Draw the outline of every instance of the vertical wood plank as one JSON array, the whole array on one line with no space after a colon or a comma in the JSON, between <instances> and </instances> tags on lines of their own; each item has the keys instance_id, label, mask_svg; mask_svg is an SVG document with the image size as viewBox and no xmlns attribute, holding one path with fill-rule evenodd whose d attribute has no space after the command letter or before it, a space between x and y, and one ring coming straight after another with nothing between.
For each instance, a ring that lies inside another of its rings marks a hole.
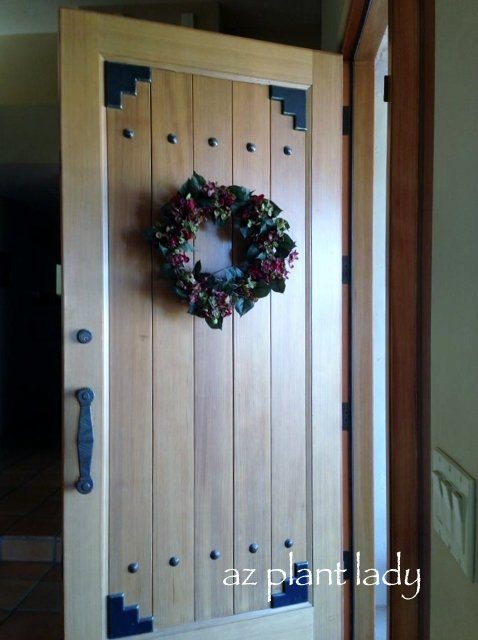
<instances>
[{"instance_id":1,"label":"vertical wood plank","mask_svg":"<svg viewBox=\"0 0 478 640\"><path fill-rule=\"evenodd\" d=\"M354 548L361 553L362 566L374 566L375 557L374 550L373 403L373 309L372 302L373 254L374 124L375 76L375 62L355 62L354 67L354 121L353 144L354 150L353 173L353 211L352 230L353 240L352 271L353 275L352 292L353 307L351 331L352 335L352 378L353 400L352 406L353 442L353 502L361 508L354 511L353 524ZM354 617L354 632L358 640L374 637L375 603L375 590L363 585L354 585L355 612Z\"/></svg>"},{"instance_id":2,"label":"vertical wood plank","mask_svg":"<svg viewBox=\"0 0 478 640\"><path fill-rule=\"evenodd\" d=\"M151 309L151 257L141 231L151 223L151 165L150 84L138 83L137 97L124 97L123 110L108 109L107 114L108 149L109 221L109 239L110 363L110 528L109 549L110 593L124 592L127 604L139 604L143 615L152 614L152 332ZM131 562L138 562L142 570L132 575L126 568ZM125 128L134 129L134 138L128 139L122 134Z\"/></svg>"},{"instance_id":3,"label":"vertical wood plank","mask_svg":"<svg viewBox=\"0 0 478 640\"><path fill-rule=\"evenodd\" d=\"M296 243L299 254L299 260L291 271L284 295L273 293L271 297L271 454L272 476L272 567L289 572L289 554L292 550L296 561L307 560L306 534L306 404L308 397L306 390L306 319L305 276L308 258L306 249L305 174L305 132L294 130L292 118L281 114L281 104L271 100L271 199L284 210L283 215L291 225L290 234ZM294 540L293 549L286 548L283 543L288 537ZM292 156L284 153L284 146L292 147Z\"/></svg>"},{"instance_id":4,"label":"vertical wood plank","mask_svg":"<svg viewBox=\"0 0 478 640\"><path fill-rule=\"evenodd\" d=\"M154 454L153 479L154 513L153 538L153 607L157 625L163 627L194 621L194 444L193 319L170 293L169 283L158 278L159 259L154 255L153 310L153 391ZM154 70L152 86L152 148L153 216L158 216L160 207L171 198L192 171L193 160L192 143L192 76L186 74ZM168 564L172 556L180 557L180 564L174 568ZM171 132L177 136L178 144L168 143L167 137Z\"/></svg>"},{"instance_id":5,"label":"vertical wood plank","mask_svg":"<svg viewBox=\"0 0 478 640\"><path fill-rule=\"evenodd\" d=\"M98 14L61 10L60 19L61 124L62 254L63 374L63 428L64 492L63 497L64 637L74 640L102 640L106 635L106 596L108 589L108 436L108 324L106 310L107 272L104 268L107 252L107 227L106 128L104 110L98 106L103 87L103 67L98 54ZM95 437L91 472L95 489L88 495L82 495L75 490L78 473L77 437L79 408L74 392L87 384L96 392L92 409ZM75 335L80 327L88 327L94 333L94 343L85 347L77 343Z\"/></svg>"},{"instance_id":6,"label":"vertical wood plank","mask_svg":"<svg viewBox=\"0 0 478 640\"><path fill-rule=\"evenodd\" d=\"M342 511L340 507L342 496L342 428L341 411L342 389L342 286L341 281L342 235L342 196L341 192L342 160L342 57L316 52L314 56L314 77L312 99L312 245L312 403L313 489L314 567L335 567L342 559ZM341 638L343 625L342 595L340 586L324 582L314 588L315 632L316 637Z\"/></svg>"},{"instance_id":7,"label":"vertical wood plank","mask_svg":"<svg viewBox=\"0 0 478 640\"><path fill-rule=\"evenodd\" d=\"M222 585L226 569L233 568L233 459L232 318L225 319L222 331L209 328L203 319L194 318L195 341L194 362L196 407L195 411L195 617L199 620L231 615L233 611L233 588ZM230 81L195 76L193 80L194 130L194 169L208 180L212 179L229 186L232 180L232 86ZM231 230L218 231L211 223L197 235L195 246L195 260L200 259L204 270L215 271L231 264ZM209 557L213 549L219 550L222 556L215 561ZM218 146L210 147L207 140L213 136L218 140Z\"/></svg>"},{"instance_id":8,"label":"vertical wood plank","mask_svg":"<svg viewBox=\"0 0 478 640\"><path fill-rule=\"evenodd\" d=\"M271 534L270 399L270 298L259 301L250 313L241 318L234 316L234 443L235 551L234 558L236 567L256 569L254 579L258 582L257 586L235 586L235 613L268 607L267 596L266 573L271 564ZM267 87L258 85L235 82L233 88L233 151L234 183L252 188L259 194L270 195L270 107ZM256 153L247 152L245 145L249 142L256 143ZM255 555L249 552L250 543L259 544L259 550Z\"/></svg>"},{"instance_id":9,"label":"vertical wood plank","mask_svg":"<svg viewBox=\"0 0 478 640\"><path fill-rule=\"evenodd\" d=\"M419 284L421 259L429 255L422 227L423 156L421 127L425 126L429 111L423 102L423 83L427 77L423 63L425 35L432 27L423 7L409 0L400 2L391 0L389 20L390 58L393 99L390 110L390 132L389 239L389 318L388 322L389 340L389 451L393 452L390 462L389 507L390 528L389 555L393 560L400 551L403 565L413 572L421 567L420 544L422 523L420 474L421 458L420 420L421 378L427 371L422 371L420 321L423 312ZM420 615L427 615L418 597L407 602L395 588L390 593L389 627L391 640L398 640L420 634ZM410 587L404 595L409 598Z\"/></svg>"}]
</instances>

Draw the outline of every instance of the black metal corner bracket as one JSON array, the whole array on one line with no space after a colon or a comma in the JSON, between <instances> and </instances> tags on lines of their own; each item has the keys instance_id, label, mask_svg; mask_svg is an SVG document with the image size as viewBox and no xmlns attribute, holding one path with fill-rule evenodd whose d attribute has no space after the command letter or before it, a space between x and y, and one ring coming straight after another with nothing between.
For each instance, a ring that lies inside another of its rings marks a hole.
<instances>
[{"instance_id":1,"label":"black metal corner bracket","mask_svg":"<svg viewBox=\"0 0 478 640\"><path fill-rule=\"evenodd\" d=\"M153 632L153 617L139 618L139 605L124 606L124 592L107 596L107 616L108 638L111 639L126 637Z\"/></svg>"},{"instance_id":2,"label":"black metal corner bracket","mask_svg":"<svg viewBox=\"0 0 478 640\"><path fill-rule=\"evenodd\" d=\"M147 82L151 82L151 69L148 67L105 61L105 106L111 108L122 109L122 94L137 96L137 91L136 85L138 81Z\"/></svg>"},{"instance_id":3,"label":"black metal corner bracket","mask_svg":"<svg viewBox=\"0 0 478 640\"><path fill-rule=\"evenodd\" d=\"M291 579L287 579L282 583L283 593L274 593L271 597L271 608L275 608L297 604L308 602L308 584L298 584L298 580L302 579L303 582L308 582L308 576L303 574L301 576L299 572L308 570L308 562L298 562L294 564L294 575Z\"/></svg>"},{"instance_id":4,"label":"black metal corner bracket","mask_svg":"<svg viewBox=\"0 0 478 640\"><path fill-rule=\"evenodd\" d=\"M302 89L297 89L278 86L269 86L269 98L272 100L276 100L281 101L281 113L284 115L293 116L294 120L294 129L302 131L307 131L306 112L306 91Z\"/></svg>"}]
</instances>

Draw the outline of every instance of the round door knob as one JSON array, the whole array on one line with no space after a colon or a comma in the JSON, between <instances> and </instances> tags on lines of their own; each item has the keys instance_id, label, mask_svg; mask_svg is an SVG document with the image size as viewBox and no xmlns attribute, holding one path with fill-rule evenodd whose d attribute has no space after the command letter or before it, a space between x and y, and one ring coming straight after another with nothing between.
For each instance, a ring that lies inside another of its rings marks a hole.
<instances>
[{"instance_id":1,"label":"round door knob","mask_svg":"<svg viewBox=\"0 0 478 640\"><path fill-rule=\"evenodd\" d=\"M208 139L208 143L210 147L217 147L219 143L216 137L211 137Z\"/></svg>"},{"instance_id":2,"label":"round door knob","mask_svg":"<svg viewBox=\"0 0 478 640\"><path fill-rule=\"evenodd\" d=\"M180 558L176 556L172 556L169 561L169 565L172 567L177 567L180 563Z\"/></svg>"},{"instance_id":3,"label":"round door knob","mask_svg":"<svg viewBox=\"0 0 478 640\"><path fill-rule=\"evenodd\" d=\"M128 565L128 572L132 574L137 573L139 570L139 564L138 562L134 562Z\"/></svg>"},{"instance_id":4,"label":"round door knob","mask_svg":"<svg viewBox=\"0 0 478 640\"><path fill-rule=\"evenodd\" d=\"M178 139L176 135L171 133L167 135L167 141L171 144L176 144L178 143Z\"/></svg>"},{"instance_id":5,"label":"round door knob","mask_svg":"<svg viewBox=\"0 0 478 640\"><path fill-rule=\"evenodd\" d=\"M134 136L134 130L127 128L126 127L123 131L123 136L128 139L132 139Z\"/></svg>"},{"instance_id":6,"label":"round door knob","mask_svg":"<svg viewBox=\"0 0 478 640\"><path fill-rule=\"evenodd\" d=\"M283 151L285 155L290 156L291 156L293 152L291 147L289 146L284 146Z\"/></svg>"},{"instance_id":7,"label":"round door knob","mask_svg":"<svg viewBox=\"0 0 478 640\"><path fill-rule=\"evenodd\" d=\"M284 542L284 546L287 548L292 548L294 544L294 540L290 538L287 538Z\"/></svg>"},{"instance_id":8,"label":"round door knob","mask_svg":"<svg viewBox=\"0 0 478 640\"><path fill-rule=\"evenodd\" d=\"M221 554L219 550L212 550L210 554L210 558L213 560L216 560L220 558L221 556Z\"/></svg>"},{"instance_id":9,"label":"round door knob","mask_svg":"<svg viewBox=\"0 0 478 640\"><path fill-rule=\"evenodd\" d=\"M86 329L80 329L77 333L77 341L82 344L86 344L90 342L91 342L93 336L92 335L91 331L90 331Z\"/></svg>"},{"instance_id":10,"label":"round door knob","mask_svg":"<svg viewBox=\"0 0 478 640\"><path fill-rule=\"evenodd\" d=\"M250 543L249 549L250 553L254 554L258 552L259 548L259 545L256 543L252 543L251 545Z\"/></svg>"},{"instance_id":11,"label":"round door knob","mask_svg":"<svg viewBox=\"0 0 478 640\"><path fill-rule=\"evenodd\" d=\"M254 143L248 142L246 146L246 148L248 152L252 153L256 151L256 146Z\"/></svg>"}]
</instances>

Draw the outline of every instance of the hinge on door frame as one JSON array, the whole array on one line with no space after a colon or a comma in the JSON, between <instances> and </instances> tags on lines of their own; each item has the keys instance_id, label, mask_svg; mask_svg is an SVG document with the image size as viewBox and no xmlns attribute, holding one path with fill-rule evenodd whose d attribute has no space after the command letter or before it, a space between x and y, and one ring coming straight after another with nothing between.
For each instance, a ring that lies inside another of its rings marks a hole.
<instances>
[{"instance_id":1,"label":"hinge on door frame","mask_svg":"<svg viewBox=\"0 0 478 640\"><path fill-rule=\"evenodd\" d=\"M352 107L344 104L343 109L343 119L342 117L343 125L343 130L342 132L345 137L351 135L352 129Z\"/></svg>"},{"instance_id":2,"label":"hinge on door frame","mask_svg":"<svg viewBox=\"0 0 478 640\"><path fill-rule=\"evenodd\" d=\"M343 577L344 581L351 580L353 575L352 564L352 555L350 551L348 550L344 550L343 553L343 567L345 571Z\"/></svg>"},{"instance_id":3,"label":"hinge on door frame","mask_svg":"<svg viewBox=\"0 0 478 640\"><path fill-rule=\"evenodd\" d=\"M105 106L111 108L122 109L122 96L125 94L136 96L137 92L136 86L138 81L151 83L151 67L132 65L114 62L105 61L104 71L105 79Z\"/></svg>"},{"instance_id":4,"label":"hinge on door frame","mask_svg":"<svg viewBox=\"0 0 478 640\"><path fill-rule=\"evenodd\" d=\"M383 99L384 103L389 103L391 98L391 79L390 75L385 75L384 78Z\"/></svg>"},{"instance_id":5,"label":"hinge on door frame","mask_svg":"<svg viewBox=\"0 0 478 640\"><path fill-rule=\"evenodd\" d=\"M342 257L342 284L347 285L351 284L351 258L348 254Z\"/></svg>"},{"instance_id":6,"label":"hinge on door frame","mask_svg":"<svg viewBox=\"0 0 478 640\"><path fill-rule=\"evenodd\" d=\"M351 430L352 417L351 412L351 402L342 402L342 431L350 432Z\"/></svg>"}]
</instances>

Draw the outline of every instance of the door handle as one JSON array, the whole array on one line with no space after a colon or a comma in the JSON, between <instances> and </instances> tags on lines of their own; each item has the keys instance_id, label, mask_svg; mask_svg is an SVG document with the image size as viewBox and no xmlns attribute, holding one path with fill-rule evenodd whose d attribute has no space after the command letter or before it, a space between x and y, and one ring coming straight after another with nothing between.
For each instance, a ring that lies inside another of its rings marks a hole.
<instances>
[{"instance_id":1,"label":"door handle","mask_svg":"<svg viewBox=\"0 0 478 640\"><path fill-rule=\"evenodd\" d=\"M76 397L80 406L77 442L79 469L80 474L75 486L78 492L82 494L87 494L91 492L93 488L93 481L91 477L91 467L94 439L91 406L95 396L93 391L89 388L83 388L76 391Z\"/></svg>"}]
</instances>

